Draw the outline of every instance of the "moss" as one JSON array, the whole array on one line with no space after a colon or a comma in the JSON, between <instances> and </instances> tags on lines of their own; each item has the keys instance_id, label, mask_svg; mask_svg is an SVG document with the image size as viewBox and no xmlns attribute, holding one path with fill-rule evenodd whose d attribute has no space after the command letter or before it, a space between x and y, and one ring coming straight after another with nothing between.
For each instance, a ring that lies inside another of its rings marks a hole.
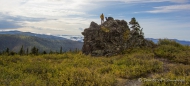
<instances>
[{"instance_id":1,"label":"moss","mask_svg":"<svg viewBox=\"0 0 190 86\"><path fill-rule=\"evenodd\" d=\"M108 28L104 26L103 27L102 25L101 30L105 32L109 32L110 31L109 28Z\"/></svg>"},{"instance_id":2,"label":"moss","mask_svg":"<svg viewBox=\"0 0 190 86\"><path fill-rule=\"evenodd\" d=\"M129 36L130 32L131 31L127 30L123 33L123 38L126 42L127 40L128 38L129 40Z\"/></svg>"}]
</instances>

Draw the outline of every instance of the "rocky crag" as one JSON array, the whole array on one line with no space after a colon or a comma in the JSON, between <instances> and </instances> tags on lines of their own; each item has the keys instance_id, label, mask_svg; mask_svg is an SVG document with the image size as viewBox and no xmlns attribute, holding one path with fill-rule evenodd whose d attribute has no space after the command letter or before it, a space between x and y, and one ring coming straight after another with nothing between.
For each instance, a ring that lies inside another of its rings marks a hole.
<instances>
[{"instance_id":1,"label":"rocky crag","mask_svg":"<svg viewBox=\"0 0 190 86\"><path fill-rule=\"evenodd\" d=\"M145 40L144 38L144 34L140 28L140 26L136 20L132 18L132 19L129 23L132 26L129 28L128 24L125 20L115 20L111 17L108 17L108 18L103 24L99 25L97 23L93 22L91 22L90 27L85 29L83 33L82 31L82 35L84 35L84 43L82 48L82 52L87 55L89 54L93 56L108 56L117 55L123 53L126 49L136 47L148 46L152 46L149 41ZM132 30L129 29L131 28Z\"/></svg>"}]
</instances>

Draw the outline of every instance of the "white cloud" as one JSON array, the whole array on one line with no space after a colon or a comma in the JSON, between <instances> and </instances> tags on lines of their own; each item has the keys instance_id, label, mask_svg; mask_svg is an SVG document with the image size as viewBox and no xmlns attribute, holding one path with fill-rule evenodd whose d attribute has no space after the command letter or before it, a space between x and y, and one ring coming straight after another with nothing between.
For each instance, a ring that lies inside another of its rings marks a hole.
<instances>
[{"instance_id":1,"label":"white cloud","mask_svg":"<svg viewBox=\"0 0 190 86\"><path fill-rule=\"evenodd\" d=\"M47 34L47 32L51 32L53 34L66 34L81 35L81 32L84 30L78 28L84 28L82 29L89 27L90 23L92 20L98 23L101 21L98 19L87 19L78 17L76 18L62 18L55 20L49 20L34 22L27 22L29 21L23 22L26 24L23 26L26 26L22 28L22 30L27 31L31 31L31 29L36 32L45 31ZM26 28L28 29L23 29Z\"/></svg>"},{"instance_id":2,"label":"white cloud","mask_svg":"<svg viewBox=\"0 0 190 86\"><path fill-rule=\"evenodd\" d=\"M0 12L5 13L7 13L14 16L22 16L40 18L45 18L43 17L50 18L59 18L65 16L74 15L85 16L90 14L87 14L87 11L90 11L94 9L97 9L110 4L106 4L106 2L110 2L111 1L116 2L135 3L142 3L161 2L169 2L180 3L184 3L188 1L189 0L10 0L12 1L4 0L0 0L1 5L0 6ZM158 12L162 10L168 10L167 6L162 8L159 7L154 9L157 9L149 12ZM171 11L170 8L169 11ZM113 4L115 4L114 2ZM164 9L165 8L167 9Z\"/></svg>"},{"instance_id":3,"label":"white cloud","mask_svg":"<svg viewBox=\"0 0 190 86\"><path fill-rule=\"evenodd\" d=\"M117 1L129 3L145 3L158 2L167 2L180 3L185 3L189 1L187 0L96 0L97 2L104 1ZM91 0L90 0L88 1L93 1Z\"/></svg>"},{"instance_id":4,"label":"white cloud","mask_svg":"<svg viewBox=\"0 0 190 86\"><path fill-rule=\"evenodd\" d=\"M190 4L184 4L180 5L174 5L166 6L154 7L155 9L150 11L146 11L146 12L151 13L166 13L178 11L186 10L190 10L189 7L190 9Z\"/></svg>"},{"instance_id":5,"label":"white cloud","mask_svg":"<svg viewBox=\"0 0 190 86\"><path fill-rule=\"evenodd\" d=\"M105 6L105 7L111 4L117 4L117 2L121 2L124 4L129 4L133 3L136 4L140 3L165 2L180 3L181 5L162 6L153 8L156 10L147 11L147 12L152 13L157 13L170 12L182 10L189 10L189 4L184 5L184 3L188 2L188 0L0 0L1 5L0 6L0 12L3 13L8 14L6 15L17 17L17 16L33 18L43 18L46 20L32 22L30 21L25 21L21 22L23 27L18 29L22 31L38 32L42 33L61 34L68 34L79 35L81 34L81 30L86 28L89 27L91 21L94 21L100 24L100 22L99 15L89 13L89 11L92 11L96 9L102 10L100 9ZM145 28L145 30L148 34L155 33L162 33L163 29L176 27L181 28L184 24L179 26L178 27L176 23L171 23L167 22L158 24L156 20L150 20L150 22L146 22L146 20L142 20L144 21L140 21L140 23L142 22L141 26ZM122 18L126 16L121 15L117 16ZM162 31L158 30L163 27ZM162 36L166 36L168 35L164 35L158 34ZM146 24L146 23L152 23L147 25ZM0 19L4 19L1 16ZM168 26L164 25L168 23ZM170 25L176 25L172 27ZM109 13L108 16L109 14L111 15L113 13ZM98 17L96 18L91 18L93 17ZM162 22L164 21L160 21L158 22ZM156 36L154 37L158 37L160 36ZM112 2L114 3L109 3ZM150 29L153 28L155 29ZM149 36L151 35L146 35Z\"/></svg>"},{"instance_id":6,"label":"white cloud","mask_svg":"<svg viewBox=\"0 0 190 86\"><path fill-rule=\"evenodd\" d=\"M53 32L53 30L61 32L62 31L72 34L80 34L81 30L77 29L80 27L80 28L84 28L88 27L90 22L93 20L97 21L98 23L97 19L86 19L87 17L94 16L98 16L96 15L87 14L86 12L90 10L96 9L100 7L99 4L94 3L90 3L94 1L82 0L14 0L10 1L6 0L0 0L1 5L0 6L0 13L2 13L9 16L13 16L15 18L19 17L38 18L45 18L45 20L41 21L32 22L28 21L20 21L24 27L19 29L19 30L28 31L35 31L33 32L44 31L45 29L45 32L49 31ZM0 19L4 19L6 18L2 18Z\"/></svg>"},{"instance_id":7,"label":"white cloud","mask_svg":"<svg viewBox=\"0 0 190 86\"><path fill-rule=\"evenodd\" d=\"M6 1L0 0L1 5L0 6L0 12L5 13L9 13L10 15L17 16L23 16L39 18L44 17L48 17L46 18L53 17L61 17L71 15L85 15L86 13L86 11L95 9L100 7L102 7L98 5L100 4L91 3L91 1L85 0L18 0Z\"/></svg>"}]
</instances>

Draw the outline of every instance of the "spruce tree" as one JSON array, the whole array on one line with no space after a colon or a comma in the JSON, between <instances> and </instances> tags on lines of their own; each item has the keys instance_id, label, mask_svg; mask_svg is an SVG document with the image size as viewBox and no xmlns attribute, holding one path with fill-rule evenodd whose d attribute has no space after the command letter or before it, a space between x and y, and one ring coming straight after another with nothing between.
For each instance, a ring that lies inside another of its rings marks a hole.
<instances>
[{"instance_id":1,"label":"spruce tree","mask_svg":"<svg viewBox=\"0 0 190 86\"><path fill-rule=\"evenodd\" d=\"M38 50L40 49L36 48L36 55L40 54L38 52L40 51Z\"/></svg>"},{"instance_id":2,"label":"spruce tree","mask_svg":"<svg viewBox=\"0 0 190 86\"><path fill-rule=\"evenodd\" d=\"M24 55L24 53L23 44L19 52L20 55Z\"/></svg>"},{"instance_id":3,"label":"spruce tree","mask_svg":"<svg viewBox=\"0 0 190 86\"><path fill-rule=\"evenodd\" d=\"M62 54L62 46L60 49L60 54Z\"/></svg>"},{"instance_id":4,"label":"spruce tree","mask_svg":"<svg viewBox=\"0 0 190 86\"><path fill-rule=\"evenodd\" d=\"M50 50L49 54L53 54L53 52L54 51Z\"/></svg>"},{"instance_id":5,"label":"spruce tree","mask_svg":"<svg viewBox=\"0 0 190 86\"><path fill-rule=\"evenodd\" d=\"M130 19L132 20L128 23L133 26L129 27L131 28L134 29L136 28L140 28L140 25L139 24L134 17Z\"/></svg>"},{"instance_id":6,"label":"spruce tree","mask_svg":"<svg viewBox=\"0 0 190 86\"><path fill-rule=\"evenodd\" d=\"M9 48L7 48L6 51L7 54L9 54Z\"/></svg>"},{"instance_id":7,"label":"spruce tree","mask_svg":"<svg viewBox=\"0 0 190 86\"><path fill-rule=\"evenodd\" d=\"M78 49L76 47L75 50L76 54L78 51Z\"/></svg>"},{"instance_id":8,"label":"spruce tree","mask_svg":"<svg viewBox=\"0 0 190 86\"><path fill-rule=\"evenodd\" d=\"M135 37L140 37L144 39L144 33L142 32L143 28L141 28L139 24L134 17L133 17L129 23L131 26L130 28L132 29L132 36Z\"/></svg>"},{"instance_id":9,"label":"spruce tree","mask_svg":"<svg viewBox=\"0 0 190 86\"><path fill-rule=\"evenodd\" d=\"M43 54L47 54L47 52L45 51L43 51Z\"/></svg>"},{"instance_id":10,"label":"spruce tree","mask_svg":"<svg viewBox=\"0 0 190 86\"><path fill-rule=\"evenodd\" d=\"M31 54L36 55L38 55L38 49L34 46L31 50Z\"/></svg>"},{"instance_id":11,"label":"spruce tree","mask_svg":"<svg viewBox=\"0 0 190 86\"><path fill-rule=\"evenodd\" d=\"M26 53L28 56L29 52L28 47Z\"/></svg>"}]
</instances>

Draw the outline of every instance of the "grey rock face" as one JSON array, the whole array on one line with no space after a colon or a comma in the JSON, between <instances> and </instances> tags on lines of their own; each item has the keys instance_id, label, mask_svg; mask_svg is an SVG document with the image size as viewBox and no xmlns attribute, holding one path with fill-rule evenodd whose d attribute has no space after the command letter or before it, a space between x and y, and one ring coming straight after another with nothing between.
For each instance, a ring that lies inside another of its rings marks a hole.
<instances>
[{"instance_id":1,"label":"grey rock face","mask_svg":"<svg viewBox=\"0 0 190 86\"><path fill-rule=\"evenodd\" d=\"M130 30L126 21L124 20L115 20L111 17L108 17L107 21L106 21L101 25L96 24L98 23L92 22L91 21L90 27L85 29L83 33L82 31L82 35L84 35L84 40L83 38L84 43L82 48L82 52L87 55L89 54L93 56L111 56L120 54L125 50L131 46L135 46L140 45L136 43L140 42L139 43L143 42L144 38L144 37L137 36L133 36L131 31ZM130 43L134 43L134 44L130 44Z\"/></svg>"}]
</instances>

